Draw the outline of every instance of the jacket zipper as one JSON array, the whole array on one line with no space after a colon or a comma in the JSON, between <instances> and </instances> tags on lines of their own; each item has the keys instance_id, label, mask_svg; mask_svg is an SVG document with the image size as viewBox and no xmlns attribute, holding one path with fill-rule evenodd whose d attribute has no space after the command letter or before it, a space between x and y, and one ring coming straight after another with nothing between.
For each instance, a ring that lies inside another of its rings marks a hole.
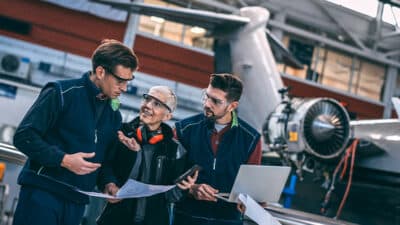
<instances>
[{"instance_id":1,"label":"jacket zipper","mask_svg":"<svg viewBox=\"0 0 400 225\"><path fill-rule=\"evenodd\" d=\"M97 129L95 129L94 142L96 145L98 140L97 135Z\"/></svg>"},{"instance_id":2,"label":"jacket zipper","mask_svg":"<svg viewBox=\"0 0 400 225\"><path fill-rule=\"evenodd\" d=\"M216 157L214 157L213 164L213 170L217 169L216 168Z\"/></svg>"},{"instance_id":3,"label":"jacket zipper","mask_svg":"<svg viewBox=\"0 0 400 225\"><path fill-rule=\"evenodd\" d=\"M40 174L44 168L44 166L41 166L37 172L37 175L41 175Z\"/></svg>"},{"instance_id":4,"label":"jacket zipper","mask_svg":"<svg viewBox=\"0 0 400 225\"><path fill-rule=\"evenodd\" d=\"M162 171L162 167L163 161L165 157L163 157L159 156L158 158L157 156L157 165L156 174L156 178L155 180L156 184L160 184L161 183L160 178L161 180Z\"/></svg>"},{"instance_id":5,"label":"jacket zipper","mask_svg":"<svg viewBox=\"0 0 400 225\"><path fill-rule=\"evenodd\" d=\"M161 167L161 158L158 158L157 168L160 169Z\"/></svg>"}]
</instances>

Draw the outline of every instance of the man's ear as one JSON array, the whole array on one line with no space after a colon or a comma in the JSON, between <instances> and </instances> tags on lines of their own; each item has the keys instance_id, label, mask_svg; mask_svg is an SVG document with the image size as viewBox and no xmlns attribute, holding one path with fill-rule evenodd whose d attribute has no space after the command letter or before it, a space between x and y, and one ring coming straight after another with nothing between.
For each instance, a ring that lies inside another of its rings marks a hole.
<instances>
[{"instance_id":1,"label":"man's ear","mask_svg":"<svg viewBox=\"0 0 400 225\"><path fill-rule=\"evenodd\" d=\"M171 112L167 112L164 116L162 120L163 122L167 121L171 119L173 114Z\"/></svg>"},{"instance_id":2,"label":"man's ear","mask_svg":"<svg viewBox=\"0 0 400 225\"><path fill-rule=\"evenodd\" d=\"M229 106L229 109L227 110L232 111L234 110L238 107L239 103L238 101L233 101L235 102L231 102Z\"/></svg>"},{"instance_id":3,"label":"man's ear","mask_svg":"<svg viewBox=\"0 0 400 225\"><path fill-rule=\"evenodd\" d=\"M105 69L101 66L97 66L95 70L95 75L96 79L99 79L100 80L104 78L105 74Z\"/></svg>"}]
</instances>

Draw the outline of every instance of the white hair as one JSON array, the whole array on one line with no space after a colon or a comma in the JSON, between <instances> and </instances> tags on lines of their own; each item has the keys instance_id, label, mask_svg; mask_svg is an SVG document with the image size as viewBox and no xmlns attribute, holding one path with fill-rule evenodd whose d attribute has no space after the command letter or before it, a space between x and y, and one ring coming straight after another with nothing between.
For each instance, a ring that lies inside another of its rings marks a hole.
<instances>
[{"instance_id":1,"label":"white hair","mask_svg":"<svg viewBox=\"0 0 400 225\"><path fill-rule=\"evenodd\" d=\"M149 93L152 91L159 92L166 96L166 100L165 104L170 108L172 112L175 111L175 110L177 106L177 97L173 90L170 87L166 86L154 86L149 89Z\"/></svg>"}]
</instances>

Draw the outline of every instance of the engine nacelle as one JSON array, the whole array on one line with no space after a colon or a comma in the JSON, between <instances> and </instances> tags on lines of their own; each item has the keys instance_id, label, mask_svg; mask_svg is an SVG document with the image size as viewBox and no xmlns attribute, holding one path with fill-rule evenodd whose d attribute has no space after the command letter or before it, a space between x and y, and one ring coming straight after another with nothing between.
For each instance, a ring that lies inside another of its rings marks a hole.
<instances>
[{"instance_id":1,"label":"engine nacelle","mask_svg":"<svg viewBox=\"0 0 400 225\"><path fill-rule=\"evenodd\" d=\"M289 101L282 101L274 111L268 117L263 129L264 140L266 141L270 149L274 151L286 151L290 153L298 153L305 151L319 158L326 159L330 159L336 157L342 153L348 144L350 137L350 132L349 117L347 112L336 100L328 98L316 98L314 99L293 99Z\"/></svg>"}]
</instances>

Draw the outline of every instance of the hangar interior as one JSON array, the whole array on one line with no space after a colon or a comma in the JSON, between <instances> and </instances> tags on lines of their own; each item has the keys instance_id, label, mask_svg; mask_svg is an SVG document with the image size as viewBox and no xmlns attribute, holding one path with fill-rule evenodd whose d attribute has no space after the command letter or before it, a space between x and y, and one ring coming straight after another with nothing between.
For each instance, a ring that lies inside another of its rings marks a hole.
<instances>
[{"instance_id":1,"label":"hangar interior","mask_svg":"<svg viewBox=\"0 0 400 225\"><path fill-rule=\"evenodd\" d=\"M90 70L90 53L102 38L115 38L132 47L138 55L142 63L135 80L129 84L127 93L121 96L123 121L129 121L137 114L141 96L153 85L167 85L175 90L179 99L178 108L171 123L202 111L201 96L202 90L208 82L208 75L214 72L214 40L209 30L202 27L181 24L159 17L133 14L85 0L74 1L44 0L40 1L19 0L0 3L0 106L1 110L0 131L1 149L12 149L12 136L20 120L39 93L41 86L50 81L78 77L84 72ZM364 14L327 0L298 0L294 1L286 0L141 0L135 2L174 8L201 9L218 13L235 14L241 7L262 6L269 10L271 16L266 27L303 66L299 68L285 64L278 51L272 47L277 63L277 68L286 86L292 86L292 96L308 98L328 96L342 102L352 119L367 119L398 118L391 101L391 97L400 97L400 0L371 0L365 2L365 7L374 12L373 16ZM387 188L375 187L371 190L382 190L370 203L376 205L362 211L363 219L359 218L358 211L353 213L351 207L362 207L364 202L351 204L344 216L352 222L363 224L400 224L400 209L398 196L392 185L400 183L398 173L386 173L385 181L392 179ZM17 199L17 193L12 191L6 196L3 188L3 199L0 205L0 213L4 219L0 223L9 224ZM94 201L85 216L84 224L92 224L103 203ZM6 176L2 183L9 183L12 190L17 190L16 175L20 164L6 167L16 176ZM369 192L356 185L354 198L361 199ZM377 212L379 219L373 218L369 223L367 214L372 211ZM316 190L313 184L305 183L301 190ZM313 194L309 191L299 201L305 201ZM365 176L377 177L381 176L367 171ZM344 183L338 186L339 193L344 193ZM383 200L389 204L384 207L379 207ZM316 214L310 205L308 211ZM334 201L338 202L340 197L335 196ZM384 210L390 206L389 214ZM325 176L322 172L317 179Z\"/></svg>"},{"instance_id":2,"label":"hangar interior","mask_svg":"<svg viewBox=\"0 0 400 225\"><path fill-rule=\"evenodd\" d=\"M288 1L257 1L253 0L229 1L172 1L146 0L142 2L164 6L209 10L222 13L234 13L242 6L263 6L271 12L271 18L268 23L268 27L271 31L291 52L305 66L301 69L294 68L278 62L278 67L283 77L289 76L289 79L297 79L301 82L312 85L362 101L368 102L378 107L382 114L378 115L372 112L363 114L360 109L352 109L353 105L349 104L352 111L361 118L392 118L392 106L390 102L391 97L400 95L400 81L398 81L399 55L398 47L400 43L398 23L399 10L397 1L370 1L368 7L376 10L376 16L372 17L328 1L308 0L297 1L295 6ZM82 68L87 69L89 61L84 54L80 53L76 55L62 49L45 46L35 43L41 41L26 42L23 37L29 33L32 25L25 21L10 17L6 13L3 17L4 22L11 24L2 28L4 35L0 36L4 54L12 50L16 54L22 57L29 58L29 62L19 69L24 72L24 76L30 75L31 83L39 85L46 81L41 80L41 74L46 73L46 68L56 75L65 70L65 74L78 74ZM176 23L154 16L135 16L131 15L124 29L124 40L132 45L136 35L156 40L208 56L213 57L212 45L213 41L212 37L207 36L207 30L200 27L193 27ZM121 21L128 18L126 12L116 10L105 19ZM68 6L62 1L54 1L50 0L46 2L73 9L74 5ZM183 81L181 86L189 85L199 87L200 83ZM192 91L186 91L186 87L182 87L183 96L187 97ZM386 17L391 17L391 23L385 22L383 16L385 11ZM299 97L315 97L308 96L304 93L293 93ZM159 74L145 73L147 75L160 77ZM139 20L136 30L133 21ZM194 87L194 93L201 93ZM50 73L49 80L53 77Z\"/></svg>"}]
</instances>

